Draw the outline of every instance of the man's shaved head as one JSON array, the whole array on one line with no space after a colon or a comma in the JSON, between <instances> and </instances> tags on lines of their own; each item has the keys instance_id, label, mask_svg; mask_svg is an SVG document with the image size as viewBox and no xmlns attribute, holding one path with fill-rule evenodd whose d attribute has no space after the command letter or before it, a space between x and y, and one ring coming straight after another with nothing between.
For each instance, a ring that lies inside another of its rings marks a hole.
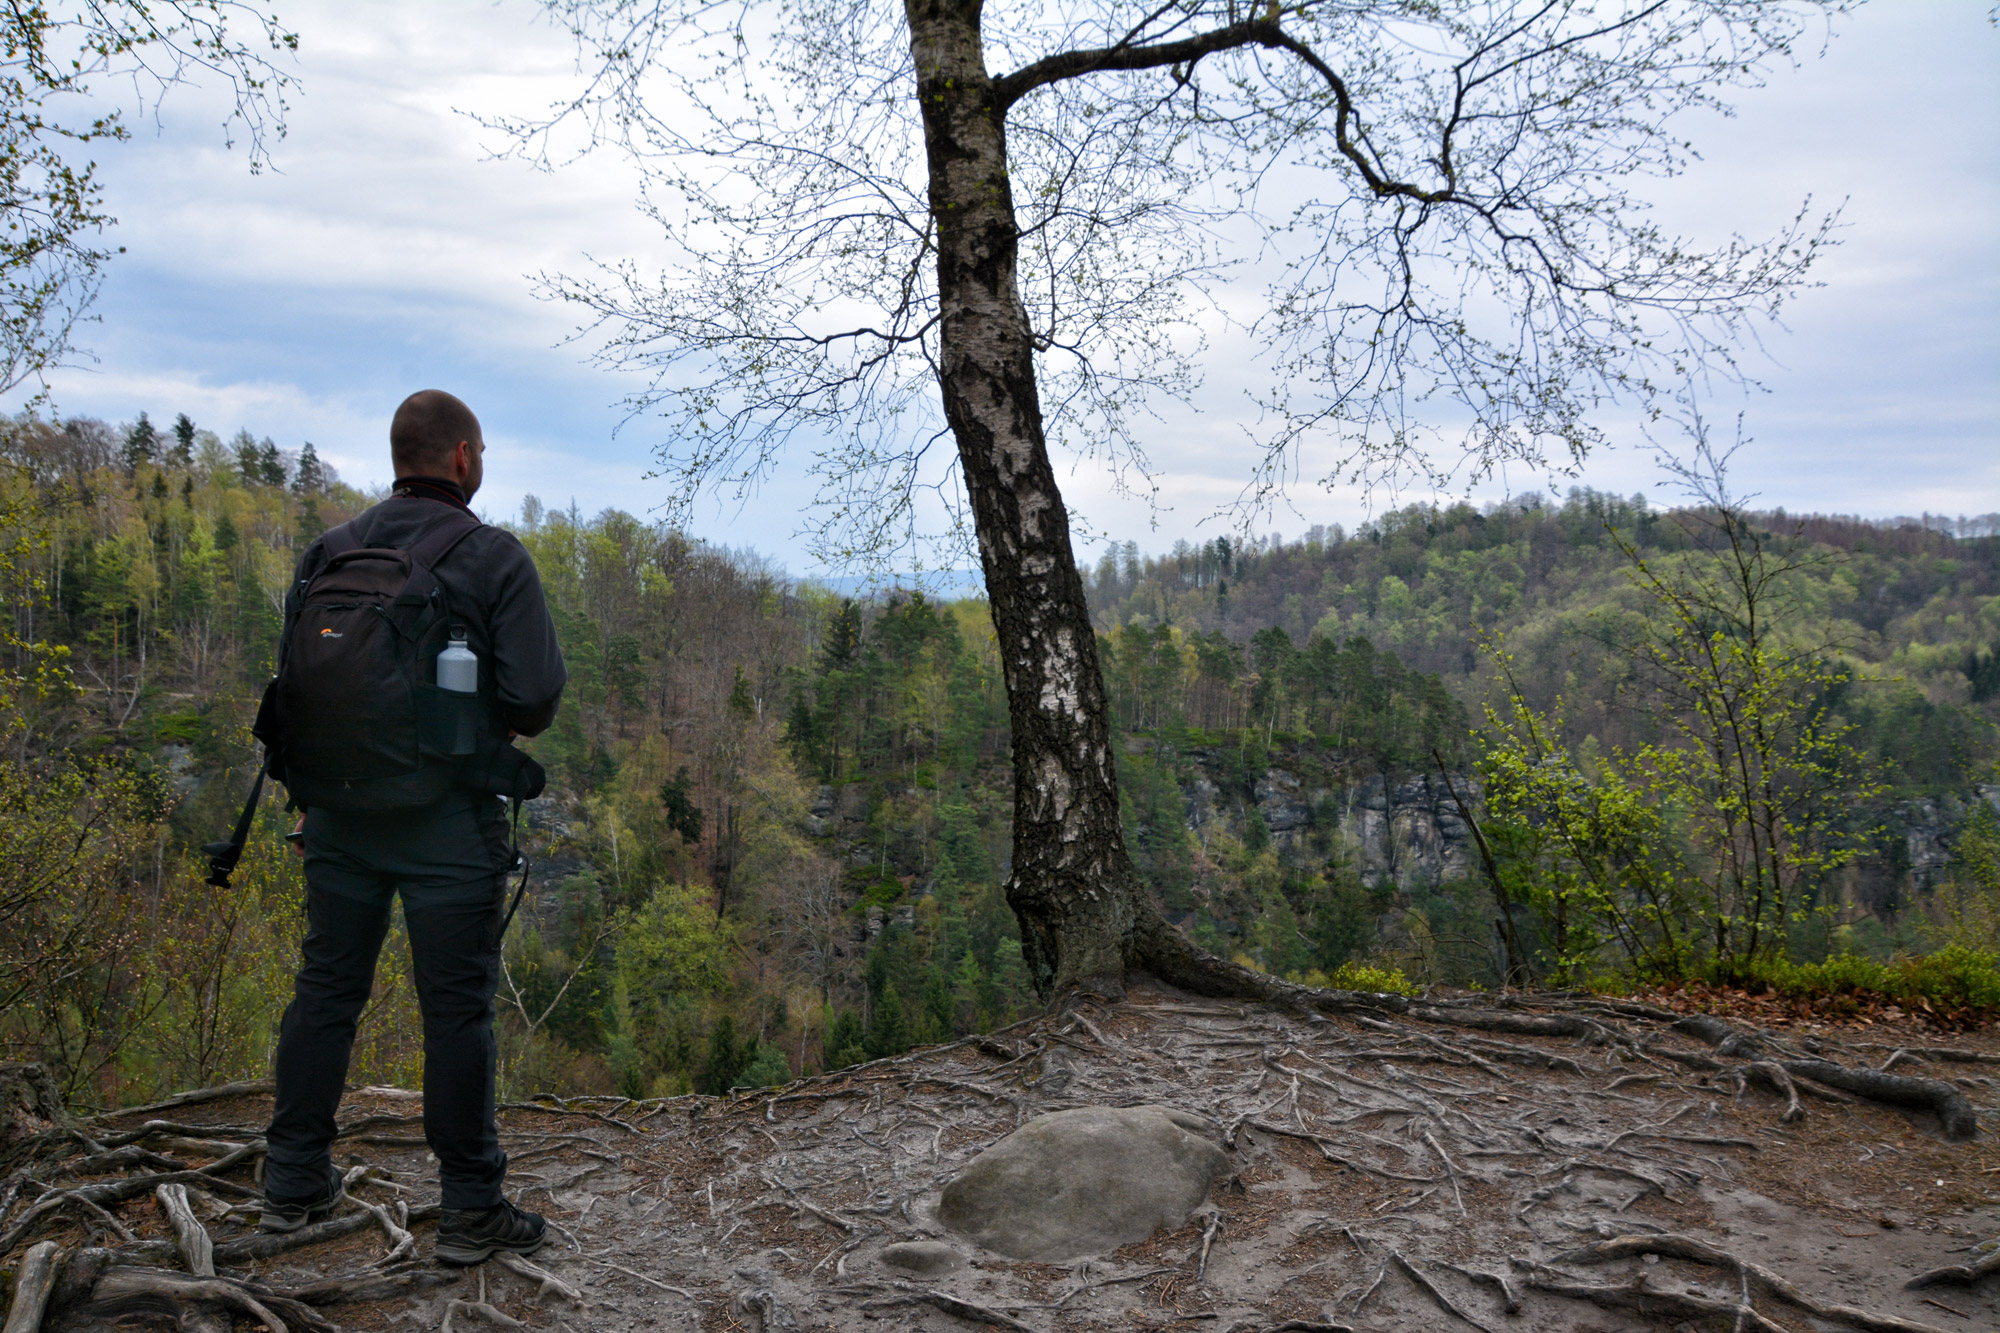
<instances>
[{"instance_id":1,"label":"man's shaved head","mask_svg":"<svg viewBox=\"0 0 2000 1333\"><path fill-rule=\"evenodd\" d=\"M417 476L451 477L455 451L460 442L470 442L476 455L483 443L480 425L475 415L460 399L442 390L428 389L409 395L397 409L391 423L390 439L394 469L398 477Z\"/></svg>"}]
</instances>

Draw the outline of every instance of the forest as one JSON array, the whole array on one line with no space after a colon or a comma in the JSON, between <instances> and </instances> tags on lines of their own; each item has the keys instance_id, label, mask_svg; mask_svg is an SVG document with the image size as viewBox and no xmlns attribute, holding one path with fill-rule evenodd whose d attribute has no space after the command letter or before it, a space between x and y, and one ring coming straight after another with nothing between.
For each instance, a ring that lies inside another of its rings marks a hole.
<instances>
[{"instance_id":1,"label":"forest","mask_svg":"<svg viewBox=\"0 0 2000 1333\"><path fill-rule=\"evenodd\" d=\"M2000 737L2000 541L1995 522L1866 521L1574 491L1567 499L1396 509L1358 528L1106 550L1087 581L1118 732L1126 843L1167 918L1197 942L1266 973L1373 990L1550 982L1607 989L1717 978L1740 984L1885 988L1948 1007L2000 1007ZM552 510L531 499L507 522L538 562L571 674L559 721L531 744L552 785L529 809L532 896L508 939L501 997L503 1078L510 1090L660 1095L774 1083L1002 1025L1037 1007L1007 898L1012 800L1006 703L986 604L891 587L853 598L628 514ZM313 449L204 431L182 413L172 423L10 420L0 443L0 531L6 607L0 883L0 1035L9 1055L43 1061L76 1106L111 1106L265 1071L295 958L304 890L281 801L268 801L231 892L207 889L198 850L232 821L258 763L247 725L272 660L291 568L313 536L380 498L342 482ZM411 1086L420 1070L420 1030L401 944L386 949L352 1079Z\"/></svg>"}]
</instances>

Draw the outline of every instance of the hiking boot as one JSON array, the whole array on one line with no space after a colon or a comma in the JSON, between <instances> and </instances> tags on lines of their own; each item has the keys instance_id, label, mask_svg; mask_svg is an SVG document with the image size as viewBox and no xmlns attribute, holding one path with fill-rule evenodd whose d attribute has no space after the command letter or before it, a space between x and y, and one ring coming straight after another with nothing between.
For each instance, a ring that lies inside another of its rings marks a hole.
<instances>
[{"instance_id":1,"label":"hiking boot","mask_svg":"<svg viewBox=\"0 0 2000 1333\"><path fill-rule=\"evenodd\" d=\"M540 1248L546 1239L546 1224L540 1215L520 1208L504 1198L500 1203L485 1209L459 1210L446 1209L442 1212L434 1254L440 1262L457 1265L471 1265L483 1262L497 1252L531 1254Z\"/></svg>"},{"instance_id":2,"label":"hiking boot","mask_svg":"<svg viewBox=\"0 0 2000 1333\"><path fill-rule=\"evenodd\" d=\"M332 1170L326 1194L313 1199L295 1202L285 1202L268 1198L264 1202L259 1224L261 1231L277 1233L295 1232L312 1223L328 1217L345 1197L343 1179L338 1170Z\"/></svg>"}]
</instances>

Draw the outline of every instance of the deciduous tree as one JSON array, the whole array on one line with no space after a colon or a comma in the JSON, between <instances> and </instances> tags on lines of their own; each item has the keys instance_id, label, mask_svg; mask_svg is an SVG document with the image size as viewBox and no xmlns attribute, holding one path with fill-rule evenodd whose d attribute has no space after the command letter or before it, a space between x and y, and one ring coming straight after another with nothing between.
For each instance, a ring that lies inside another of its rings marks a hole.
<instances>
[{"instance_id":1,"label":"deciduous tree","mask_svg":"<svg viewBox=\"0 0 2000 1333\"><path fill-rule=\"evenodd\" d=\"M96 161L76 161L103 142L129 138L125 112L152 110L171 87L190 81L220 82L234 93L226 130L243 134L253 172L266 164L270 141L284 134L285 94L292 78L272 60L296 49L297 39L276 17L240 0L91 0L87 3L10 4L0 8L0 255L0 393L40 379L70 351L72 335L95 298L103 266L114 255L100 237L115 221L105 211ZM104 100L110 88L123 88L131 100L124 106Z\"/></svg>"},{"instance_id":2,"label":"deciduous tree","mask_svg":"<svg viewBox=\"0 0 2000 1333\"><path fill-rule=\"evenodd\" d=\"M549 283L606 331L605 359L649 376L633 403L673 422L661 459L680 491L756 484L792 449L808 451L826 503L815 534L832 554L869 556L921 538L926 487L976 536L1008 687L1015 770L1013 903L1033 979L1042 992L1140 968L1204 990L1267 992L1279 983L1197 952L1152 909L1122 844L1106 696L1051 449L1067 447L1143 479L1145 413L1193 389L1207 306L1232 264L1258 256L1269 302L1249 326L1272 378L1246 465L1253 505L1308 465L1329 478L1571 461L1598 439L1591 412L1617 400L1642 405L1695 370L1728 370L1745 328L1799 285L1826 232L1804 212L1772 240L1706 246L1653 224L1632 182L1678 172L1690 152L1676 119L1757 82L1837 0L1634 0L1608 5L1490 0L1184 0L987 5L978 0L835 1L718 7L701 0L544 0L579 46L584 87L545 119L509 124L525 153L553 162L573 128L631 155L676 257L658 271L631 263ZM930 457L947 436L957 446L947 468Z\"/></svg>"}]
</instances>

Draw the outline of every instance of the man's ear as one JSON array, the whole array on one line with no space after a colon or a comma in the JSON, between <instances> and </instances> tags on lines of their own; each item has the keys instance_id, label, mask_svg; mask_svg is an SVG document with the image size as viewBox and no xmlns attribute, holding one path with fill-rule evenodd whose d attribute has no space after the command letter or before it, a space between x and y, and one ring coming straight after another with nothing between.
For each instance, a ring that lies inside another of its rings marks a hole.
<instances>
[{"instance_id":1,"label":"man's ear","mask_svg":"<svg viewBox=\"0 0 2000 1333\"><path fill-rule=\"evenodd\" d=\"M455 447L453 458L454 479L461 481L470 475L473 458L471 442L462 439Z\"/></svg>"}]
</instances>

